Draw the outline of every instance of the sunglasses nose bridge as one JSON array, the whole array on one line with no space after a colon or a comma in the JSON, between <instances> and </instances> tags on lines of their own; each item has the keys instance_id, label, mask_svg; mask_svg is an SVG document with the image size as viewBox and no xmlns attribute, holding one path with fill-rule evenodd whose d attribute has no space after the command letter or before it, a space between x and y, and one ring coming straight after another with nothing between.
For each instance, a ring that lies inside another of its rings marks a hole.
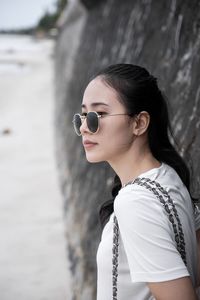
<instances>
[{"instance_id":1,"label":"sunglasses nose bridge","mask_svg":"<svg viewBox=\"0 0 200 300\"><path fill-rule=\"evenodd\" d=\"M81 136L84 132L88 131L89 133L89 130L87 124L87 117L85 117L83 118L82 116L81 120L81 124L80 128Z\"/></svg>"}]
</instances>

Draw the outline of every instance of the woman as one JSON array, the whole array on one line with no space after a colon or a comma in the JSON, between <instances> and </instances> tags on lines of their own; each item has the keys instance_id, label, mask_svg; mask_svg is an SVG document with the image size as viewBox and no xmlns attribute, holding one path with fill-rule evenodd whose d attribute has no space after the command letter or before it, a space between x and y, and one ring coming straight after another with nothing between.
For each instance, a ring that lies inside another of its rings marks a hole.
<instances>
[{"instance_id":1,"label":"woman","mask_svg":"<svg viewBox=\"0 0 200 300\"><path fill-rule=\"evenodd\" d=\"M116 173L115 184L112 192L114 199L104 204L100 211L101 222L105 224L97 254L98 279L97 284L97 300L109 300L113 299L124 300L148 300L152 299L163 300L192 300L197 299L194 287L197 285L197 244L195 231L200 227L199 216L194 214L194 209L189 192L190 180L189 172L184 162L170 142L168 135L170 129L166 103L154 77L144 68L129 64L118 64L109 66L97 74L95 78L88 84L84 93L82 104L82 115L75 114L73 121L76 133L81 136L87 159L91 163L107 161ZM168 193L169 197L158 193L157 188ZM145 184L140 184L141 177L145 180ZM163 200L174 201L163 204ZM170 220L168 213L173 215Z\"/></svg>"}]
</instances>

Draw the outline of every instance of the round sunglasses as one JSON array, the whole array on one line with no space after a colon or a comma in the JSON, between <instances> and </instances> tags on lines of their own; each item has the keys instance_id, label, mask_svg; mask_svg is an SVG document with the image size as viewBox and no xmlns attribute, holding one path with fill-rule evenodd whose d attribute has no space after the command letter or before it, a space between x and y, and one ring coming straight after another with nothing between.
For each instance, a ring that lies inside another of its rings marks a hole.
<instances>
[{"instance_id":1,"label":"round sunglasses","mask_svg":"<svg viewBox=\"0 0 200 300\"><path fill-rule=\"evenodd\" d=\"M119 114L111 114L101 115L94 111L90 111L92 112L85 113L82 115L76 113L73 118L73 124L75 132L78 136L80 136L82 135L80 129L81 126L85 119L86 119L87 125L89 131L94 134L98 132L99 128L99 119L103 117L113 116L124 115L130 115L128 114L123 113Z\"/></svg>"}]
</instances>

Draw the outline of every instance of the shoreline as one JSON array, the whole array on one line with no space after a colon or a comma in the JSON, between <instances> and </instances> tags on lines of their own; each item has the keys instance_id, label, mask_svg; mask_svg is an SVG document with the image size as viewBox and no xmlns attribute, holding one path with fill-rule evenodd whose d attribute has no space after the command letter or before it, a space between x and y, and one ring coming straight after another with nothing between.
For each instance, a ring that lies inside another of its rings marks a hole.
<instances>
[{"instance_id":1,"label":"shoreline","mask_svg":"<svg viewBox=\"0 0 200 300\"><path fill-rule=\"evenodd\" d=\"M1 93L0 104L0 177L2 188L0 204L0 232L2 239L2 246L0 250L0 298L6 300L18 299L23 300L41 300L45 299L52 300L69 300L71 287L69 268L67 257L63 213L63 201L59 186L54 151L54 112L53 67L53 54L54 42L50 40L46 43L38 43L32 48L26 45L24 52L19 49L11 54L13 60L20 57L25 67L9 68L0 73L0 89ZM2 58L2 49L0 49L0 61Z\"/></svg>"}]
</instances>

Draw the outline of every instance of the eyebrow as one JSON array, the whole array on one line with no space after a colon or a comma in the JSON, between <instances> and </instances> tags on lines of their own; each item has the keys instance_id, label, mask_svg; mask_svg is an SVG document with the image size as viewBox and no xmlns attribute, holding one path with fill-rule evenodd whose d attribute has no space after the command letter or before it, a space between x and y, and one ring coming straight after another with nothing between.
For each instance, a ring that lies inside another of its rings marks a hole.
<instances>
[{"instance_id":1,"label":"eyebrow","mask_svg":"<svg viewBox=\"0 0 200 300\"><path fill-rule=\"evenodd\" d=\"M95 107L100 105L109 106L108 104L101 102L95 102L90 105L93 107ZM81 107L83 108L86 108L86 105L84 104L83 103Z\"/></svg>"}]
</instances>

